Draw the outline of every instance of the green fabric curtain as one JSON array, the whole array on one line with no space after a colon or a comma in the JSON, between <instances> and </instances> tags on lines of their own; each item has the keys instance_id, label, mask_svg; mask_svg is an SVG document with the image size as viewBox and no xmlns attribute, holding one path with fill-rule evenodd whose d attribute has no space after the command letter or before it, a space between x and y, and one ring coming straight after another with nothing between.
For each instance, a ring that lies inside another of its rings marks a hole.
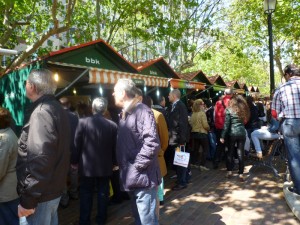
<instances>
[{"instance_id":1,"label":"green fabric curtain","mask_svg":"<svg viewBox=\"0 0 300 225\"><path fill-rule=\"evenodd\" d=\"M14 120L17 126L23 126L23 122L26 108L30 101L26 98L26 92L24 83L26 80L31 70L40 68L40 62L36 62L27 66L24 68L10 72L11 73L7 74L0 78L0 93L4 96L4 100L3 107L7 108L11 113Z\"/></svg>"}]
</instances>

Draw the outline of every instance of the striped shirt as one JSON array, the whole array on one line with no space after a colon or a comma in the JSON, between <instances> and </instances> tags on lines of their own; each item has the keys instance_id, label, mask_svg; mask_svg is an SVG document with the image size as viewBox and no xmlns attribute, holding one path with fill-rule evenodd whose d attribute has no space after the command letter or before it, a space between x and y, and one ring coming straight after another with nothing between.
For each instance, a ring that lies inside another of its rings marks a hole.
<instances>
[{"instance_id":1,"label":"striped shirt","mask_svg":"<svg viewBox=\"0 0 300 225\"><path fill-rule=\"evenodd\" d=\"M272 103L272 109L274 109L277 113L277 115L281 114L285 118L300 118L300 77L292 77L290 80L278 88L274 95Z\"/></svg>"}]
</instances>

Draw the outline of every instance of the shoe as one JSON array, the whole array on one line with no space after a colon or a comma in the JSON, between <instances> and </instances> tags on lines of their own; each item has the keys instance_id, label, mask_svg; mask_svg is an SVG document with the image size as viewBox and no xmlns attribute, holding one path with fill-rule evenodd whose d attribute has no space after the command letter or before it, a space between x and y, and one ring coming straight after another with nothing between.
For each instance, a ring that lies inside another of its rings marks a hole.
<instances>
[{"instance_id":1,"label":"shoe","mask_svg":"<svg viewBox=\"0 0 300 225\"><path fill-rule=\"evenodd\" d=\"M204 166L200 166L200 170L203 171L209 171L209 169L208 168Z\"/></svg>"},{"instance_id":2,"label":"shoe","mask_svg":"<svg viewBox=\"0 0 300 225\"><path fill-rule=\"evenodd\" d=\"M195 169L199 169L199 166L194 164L190 164L190 167Z\"/></svg>"},{"instance_id":3,"label":"shoe","mask_svg":"<svg viewBox=\"0 0 300 225\"><path fill-rule=\"evenodd\" d=\"M176 173L175 175L171 176L170 179L176 179L177 177Z\"/></svg>"},{"instance_id":4,"label":"shoe","mask_svg":"<svg viewBox=\"0 0 300 225\"><path fill-rule=\"evenodd\" d=\"M76 200L80 199L79 198L78 192L70 192L69 195L70 199Z\"/></svg>"},{"instance_id":5,"label":"shoe","mask_svg":"<svg viewBox=\"0 0 300 225\"><path fill-rule=\"evenodd\" d=\"M226 177L227 178L231 178L232 174L232 171L227 171L225 178Z\"/></svg>"},{"instance_id":6,"label":"shoe","mask_svg":"<svg viewBox=\"0 0 300 225\"><path fill-rule=\"evenodd\" d=\"M213 169L218 169L218 164L216 163L213 164Z\"/></svg>"},{"instance_id":7,"label":"shoe","mask_svg":"<svg viewBox=\"0 0 300 225\"><path fill-rule=\"evenodd\" d=\"M258 153L256 152L254 153L249 153L250 157L256 158L260 160L264 157L263 156L262 153Z\"/></svg>"},{"instance_id":8,"label":"shoe","mask_svg":"<svg viewBox=\"0 0 300 225\"><path fill-rule=\"evenodd\" d=\"M187 182L186 180L187 185L192 184L193 183L191 179L190 178Z\"/></svg>"},{"instance_id":9,"label":"shoe","mask_svg":"<svg viewBox=\"0 0 300 225\"><path fill-rule=\"evenodd\" d=\"M188 186L186 185L177 185L173 187L172 190L175 191L181 190L186 188Z\"/></svg>"},{"instance_id":10,"label":"shoe","mask_svg":"<svg viewBox=\"0 0 300 225\"><path fill-rule=\"evenodd\" d=\"M164 205L164 201L161 201L159 202L160 206Z\"/></svg>"},{"instance_id":11,"label":"shoe","mask_svg":"<svg viewBox=\"0 0 300 225\"><path fill-rule=\"evenodd\" d=\"M239 176L238 176L240 181L243 182L245 181L244 175L243 174L239 174Z\"/></svg>"}]
</instances>

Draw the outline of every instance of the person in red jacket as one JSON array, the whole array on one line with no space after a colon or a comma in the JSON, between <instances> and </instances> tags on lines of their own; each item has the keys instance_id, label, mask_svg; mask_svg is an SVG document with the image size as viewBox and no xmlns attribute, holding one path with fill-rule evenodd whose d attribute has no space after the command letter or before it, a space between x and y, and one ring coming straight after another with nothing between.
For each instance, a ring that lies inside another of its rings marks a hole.
<instances>
[{"instance_id":1,"label":"person in red jacket","mask_svg":"<svg viewBox=\"0 0 300 225\"><path fill-rule=\"evenodd\" d=\"M233 90L228 88L229 89L225 89L224 94L225 94L223 98L217 101L215 106L214 117L216 132L217 147L215 155L213 161L215 170L216 169L218 168L218 164L220 161L221 157L225 150L225 144L227 143L222 143L220 142L221 134L223 130L225 121L225 110L233 94Z\"/></svg>"}]
</instances>

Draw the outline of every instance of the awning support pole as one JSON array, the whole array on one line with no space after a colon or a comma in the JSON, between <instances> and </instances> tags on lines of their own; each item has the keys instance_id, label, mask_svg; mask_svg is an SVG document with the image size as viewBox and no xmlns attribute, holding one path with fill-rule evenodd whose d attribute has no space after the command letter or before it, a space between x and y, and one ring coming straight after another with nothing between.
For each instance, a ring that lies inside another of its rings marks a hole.
<instances>
[{"instance_id":1,"label":"awning support pole","mask_svg":"<svg viewBox=\"0 0 300 225\"><path fill-rule=\"evenodd\" d=\"M66 91L75 83L89 71L89 69L84 70L75 80L74 80L66 87L57 94L54 96L57 97L59 96Z\"/></svg>"},{"instance_id":2,"label":"awning support pole","mask_svg":"<svg viewBox=\"0 0 300 225\"><path fill-rule=\"evenodd\" d=\"M198 93L194 96L197 96L210 89L214 87L212 86L210 86L210 87L204 90L199 93Z\"/></svg>"}]
</instances>

